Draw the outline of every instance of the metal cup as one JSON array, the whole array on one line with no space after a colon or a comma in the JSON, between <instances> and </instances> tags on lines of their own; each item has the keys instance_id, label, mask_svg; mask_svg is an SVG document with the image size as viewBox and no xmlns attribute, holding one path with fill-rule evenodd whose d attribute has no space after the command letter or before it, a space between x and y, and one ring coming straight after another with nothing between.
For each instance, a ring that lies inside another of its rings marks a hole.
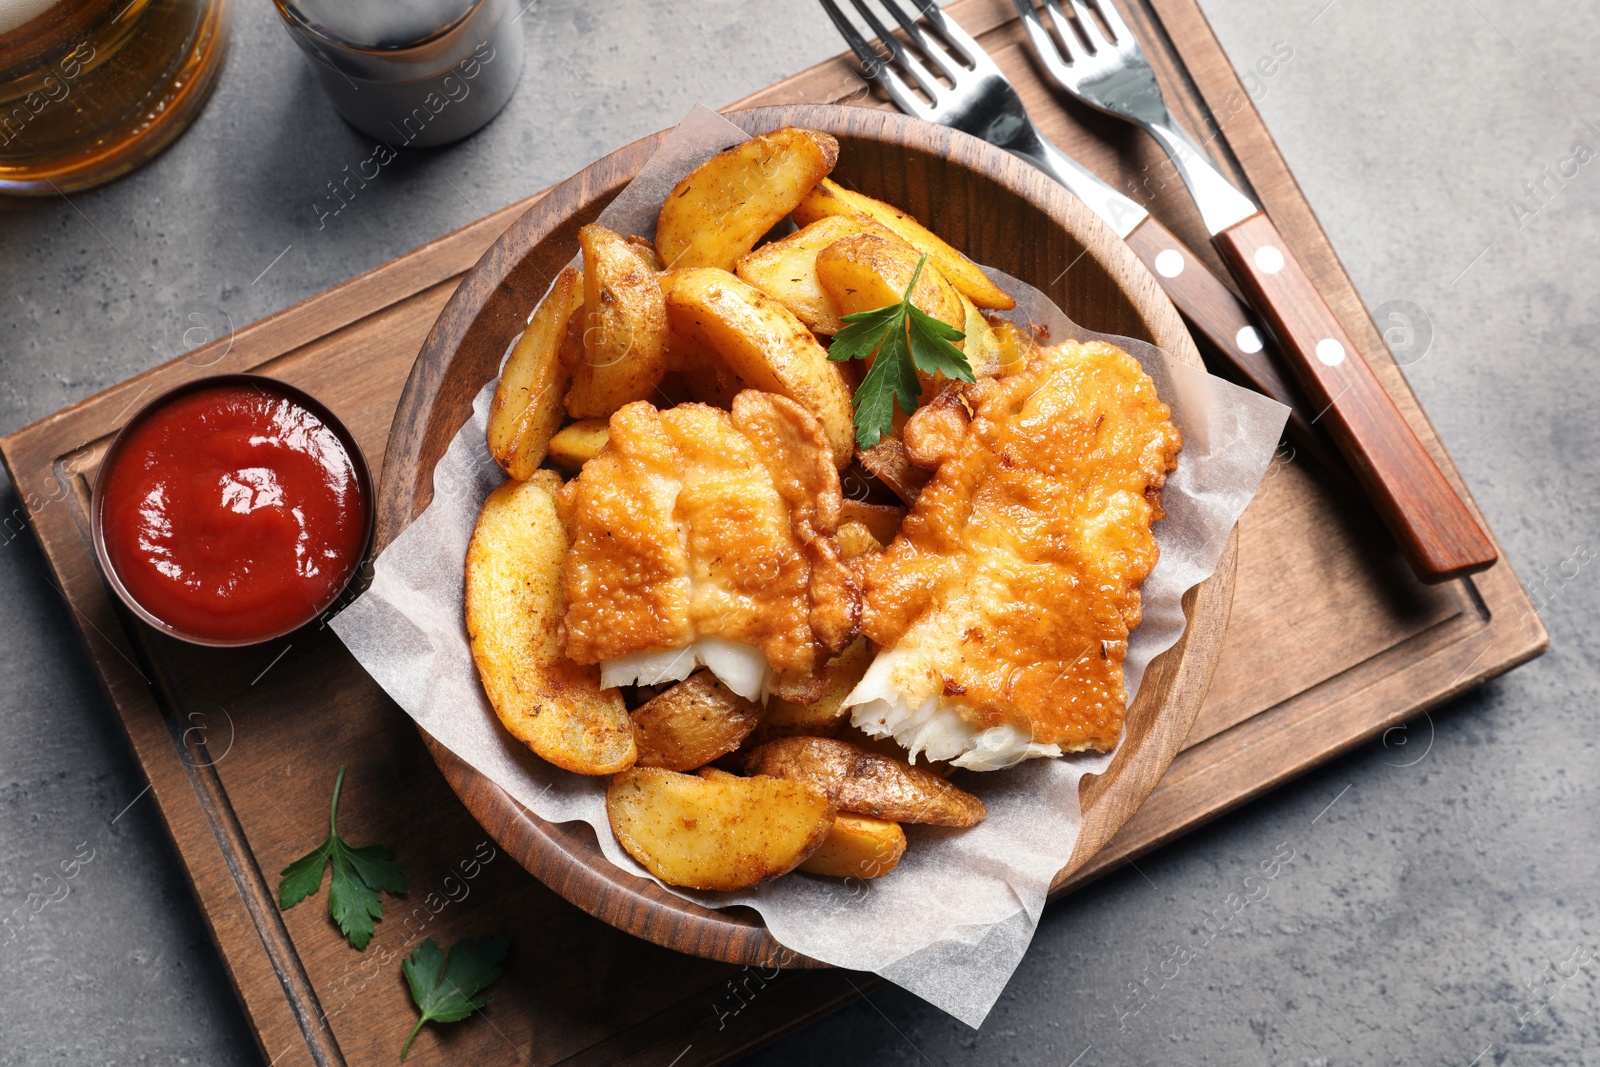
<instances>
[{"instance_id":1,"label":"metal cup","mask_svg":"<svg viewBox=\"0 0 1600 1067\"><path fill-rule=\"evenodd\" d=\"M356 128L394 147L433 147L462 139L487 123L508 101L521 74L524 38L515 23L517 7L511 0L274 0L279 12L338 113Z\"/></svg>"}]
</instances>

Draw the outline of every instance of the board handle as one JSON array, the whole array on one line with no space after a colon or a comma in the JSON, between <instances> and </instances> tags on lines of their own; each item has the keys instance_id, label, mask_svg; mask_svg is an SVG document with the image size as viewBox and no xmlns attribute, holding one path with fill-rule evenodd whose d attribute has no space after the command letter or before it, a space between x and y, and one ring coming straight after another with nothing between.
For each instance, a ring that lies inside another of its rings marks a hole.
<instances>
[{"instance_id":1,"label":"board handle","mask_svg":"<svg viewBox=\"0 0 1600 1067\"><path fill-rule=\"evenodd\" d=\"M1268 217L1259 212L1214 236L1215 244L1278 341L1310 402L1319 408L1324 423L1419 578L1430 584L1455 578L1490 567L1498 557L1496 547L1419 440Z\"/></svg>"},{"instance_id":2,"label":"board handle","mask_svg":"<svg viewBox=\"0 0 1600 1067\"><path fill-rule=\"evenodd\" d=\"M1297 450L1311 457L1334 480L1350 488L1356 488L1347 468L1326 435L1311 422L1317 412L1308 410L1303 393L1278 369L1282 358L1277 352L1276 343L1253 310L1176 236L1152 216L1147 216L1125 239L1193 328L1210 342L1213 351L1204 354L1224 360L1227 367L1213 367L1219 373L1291 408L1285 432Z\"/></svg>"}]
</instances>

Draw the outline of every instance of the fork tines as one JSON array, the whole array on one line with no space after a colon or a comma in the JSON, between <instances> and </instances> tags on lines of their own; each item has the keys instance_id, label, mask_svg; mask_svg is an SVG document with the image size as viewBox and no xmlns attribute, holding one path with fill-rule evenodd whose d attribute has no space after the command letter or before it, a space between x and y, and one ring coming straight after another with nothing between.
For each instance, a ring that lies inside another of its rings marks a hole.
<instances>
[{"instance_id":1,"label":"fork tines","mask_svg":"<svg viewBox=\"0 0 1600 1067\"><path fill-rule=\"evenodd\" d=\"M911 49L884 24L867 0L852 0L853 6L881 43L884 53L878 52L834 0L820 0L823 6L869 75L880 84L903 111L932 120L950 94L990 64L973 39L939 10L932 0L914 0L915 16L894 0L878 0L911 43ZM916 19L922 16L944 43L941 47ZM902 77L901 72L915 82L927 99L917 96ZM949 82L942 81L923 61L936 66Z\"/></svg>"},{"instance_id":2,"label":"fork tines","mask_svg":"<svg viewBox=\"0 0 1600 1067\"><path fill-rule=\"evenodd\" d=\"M1065 0L1073 10L1070 18L1062 8L1060 0L1043 0L1041 5L1056 33L1054 38L1044 29L1034 0L1013 0L1035 48L1065 64L1084 61L1106 51L1115 52L1140 46L1112 0L1097 0L1092 4L1082 0Z\"/></svg>"}]
</instances>

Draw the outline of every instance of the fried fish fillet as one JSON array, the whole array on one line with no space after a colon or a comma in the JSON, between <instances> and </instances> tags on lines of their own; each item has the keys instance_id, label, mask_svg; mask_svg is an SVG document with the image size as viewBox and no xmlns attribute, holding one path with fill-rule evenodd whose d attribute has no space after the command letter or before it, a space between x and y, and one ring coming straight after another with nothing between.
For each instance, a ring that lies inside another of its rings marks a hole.
<instances>
[{"instance_id":1,"label":"fried fish fillet","mask_svg":"<svg viewBox=\"0 0 1600 1067\"><path fill-rule=\"evenodd\" d=\"M839 479L820 423L800 406L783 397L747 389L734 398L730 412L695 402L660 411L647 402L630 403L612 415L607 446L561 489L557 503L571 543L564 565L563 649L577 664L602 664L602 686L677 680L703 663L739 695L755 700L769 690L775 678L808 676L828 653L839 651L855 634L859 618L859 585L834 540L841 502Z\"/></svg>"},{"instance_id":2,"label":"fried fish fillet","mask_svg":"<svg viewBox=\"0 0 1600 1067\"><path fill-rule=\"evenodd\" d=\"M855 725L873 736L893 736L912 753L975 769L996 769L1029 757L1111 748L1120 735L1126 700L1122 671L1129 633L1141 620L1140 587L1160 555L1150 527L1161 516L1160 491L1183 443L1151 381L1135 360L1111 344L1070 342L1036 350L1021 370L948 392L919 411L904 428L905 447L915 463L935 470L890 547L865 564L862 631L881 651L848 699Z\"/></svg>"}]
</instances>

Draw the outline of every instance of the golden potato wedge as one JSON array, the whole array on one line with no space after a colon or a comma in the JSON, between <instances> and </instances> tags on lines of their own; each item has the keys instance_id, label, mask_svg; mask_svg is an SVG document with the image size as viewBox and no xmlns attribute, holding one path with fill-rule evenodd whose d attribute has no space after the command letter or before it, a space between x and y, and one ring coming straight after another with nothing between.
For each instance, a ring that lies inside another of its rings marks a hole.
<instances>
[{"instance_id":1,"label":"golden potato wedge","mask_svg":"<svg viewBox=\"0 0 1600 1067\"><path fill-rule=\"evenodd\" d=\"M560 653L557 634L562 605L561 570L567 548L566 532L556 513L554 494L561 483L551 471L536 471L527 481L506 483L486 499L468 547L465 569L465 614L474 662L492 706L505 728L545 760L577 774L607 775L631 767L637 757L633 727L617 689L600 689L598 667L576 665Z\"/></svg>"},{"instance_id":2,"label":"golden potato wedge","mask_svg":"<svg viewBox=\"0 0 1600 1067\"><path fill-rule=\"evenodd\" d=\"M662 882L688 888L714 890L742 889L794 869L823 842L834 820L834 809L822 791L809 783L758 776L748 778L689 775L658 768L635 768L614 776L607 793L607 814L615 836L624 849Z\"/></svg>"},{"instance_id":3,"label":"golden potato wedge","mask_svg":"<svg viewBox=\"0 0 1600 1067\"><path fill-rule=\"evenodd\" d=\"M750 388L786 396L819 420L837 465L844 468L852 459L854 444L853 410L850 390L841 367L827 359L827 354L807 328L782 304L724 270L711 268L670 271L660 277L674 346L681 352L692 353L680 372L694 396L706 402L727 406L739 391Z\"/></svg>"},{"instance_id":4,"label":"golden potato wedge","mask_svg":"<svg viewBox=\"0 0 1600 1067\"><path fill-rule=\"evenodd\" d=\"M996 376L1000 373L1001 355L1000 344L990 323L966 295L957 291L963 307L964 317L963 331L966 337L961 346L976 377L981 378Z\"/></svg>"},{"instance_id":5,"label":"golden potato wedge","mask_svg":"<svg viewBox=\"0 0 1600 1067\"><path fill-rule=\"evenodd\" d=\"M800 866L799 870L828 877L871 879L888 874L896 868L906 848L906 835L898 823L857 814L840 813L823 842Z\"/></svg>"},{"instance_id":6,"label":"golden potato wedge","mask_svg":"<svg viewBox=\"0 0 1600 1067\"><path fill-rule=\"evenodd\" d=\"M1038 345L1027 331L1010 322L1002 321L992 326L998 347L999 370L998 374L1003 375L1011 373L1024 367Z\"/></svg>"},{"instance_id":7,"label":"golden potato wedge","mask_svg":"<svg viewBox=\"0 0 1600 1067\"><path fill-rule=\"evenodd\" d=\"M840 558L847 561L869 554L883 551L885 545L878 540L867 526L857 521L845 521L840 524L835 535L835 540L839 547Z\"/></svg>"},{"instance_id":8,"label":"golden potato wedge","mask_svg":"<svg viewBox=\"0 0 1600 1067\"><path fill-rule=\"evenodd\" d=\"M648 264L659 273L666 269L653 243L645 238L634 235L628 235L625 239L628 244L638 251Z\"/></svg>"},{"instance_id":9,"label":"golden potato wedge","mask_svg":"<svg viewBox=\"0 0 1600 1067\"><path fill-rule=\"evenodd\" d=\"M788 671L775 673L769 683L769 700L776 698L800 705L810 704L819 698L827 682L818 664L815 669L808 671ZM848 567L842 567L847 574L851 573Z\"/></svg>"},{"instance_id":10,"label":"golden potato wedge","mask_svg":"<svg viewBox=\"0 0 1600 1067\"><path fill-rule=\"evenodd\" d=\"M635 766L682 771L694 770L737 748L760 722L763 709L760 705L737 695L720 682L710 671L699 671L631 711L638 754Z\"/></svg>"},{"instance_id":11,"label":"golden potato wedge","mask_svg":"<svg viewBox=\"0 0 1600 1067\"><path fill-rule=\"evenodd\" d=\"M846 237L867 233L897 240L893 233L863 214L827 216L793 233L748 252L738 260L735 270L737 276L779 301L816 334L832 335L842 328L840 314L832 298L821 288L816 269L817 255L831 244Z\"/></svg>"},{"instance_id":12,"label":"golden potato wedge","mask_svg":"<svg viewBox=\"0 0 1600 1067\"><path fill-rule=\"evenodd\" d=\"M574 368L562 355L569 322L582 301L582 277L571 267L563 270L535 312L501 372L488 418L487 442L490 453L509 476L519 481L528 479L545 459L547 447L563 416L559 399Z\"/></svg>"},{"instance_id":13,"label":"golden potato wedge","mask_svg":"<svg viewBox=\"0 0 1600 1067\"><path fill-rule=\"evenodd\" d=\"M866 527L881 545L888 546L898 533L906 514L907 508L848 499L841 503L840 522L856 522Z\"/></svg>"},{"instance_id":14,"label":"golden potato wedge","mask_svg":"<svg viewBox=\"0 0 1600 1067\"><path fill-rule=\"evenodd\" d=\"M892 737L872 737L850 723L846 723L837 733L832 736L866 752L903 762L907 760L907 749ZM949 778L956 768L948 761L931 761L923 757L916 765L918 769L924 770L938 778Z\"/></svg>"},{"instance_id":15,"label":"golden potato wedge","mask_svg":"<svg viewBox=\"0 0 1600 1067\"><path fill-rule=\"evenodd\" d=\"M666 198L657 220L656 247L669 270L711 266L732 272L738 258L751 250L759 239L776 225L832 170L838 156L838 143L831 135L792 126L750 139L711 158L684 177Z\"/></svg>"},{"instance_id":16,"label":"golden potato wedge","mask_svg":"<svg viewBox=\"0 0 1600 1067\"><path fill-rule=\"evenodd\" d=\"M599 453L605 446L609 439L608 421L603 419L585 419L573 423L556 432L549 440L548 455L551 461L568 472L577 473L587 461Z\"/></svg>"},{"instance_id":17,"label":"golden potato wedge","mask_svg":"<svg viewBox=\"0 0 1600 1067\"><path fill-rule=\"evenodd\" d=\"M738 780L740 776L714 766L707 766L698 769L695 773L700 777L710 780L717 781Z\"/></svg>"},{"instance_id":18,"label":"golden potato wedge","mask_svg":"<svg viewBox=\"0 0 1600 1067\"><path fill-rule=\"evenodd\" d=\"M1005 310L1015 307L1015 301L988 278L976 264L907 214L892 206L841 186L825 177L791 212L797 225L806 226L827 215L865 214L897 234L921 253L926 253L941 275L980 308Z\"/></svg>"},{"instance_id":19,"label":"golden potato wedge","mask_svg":"<svg viewBox=\"0 0 1600 1067\"><path fill-rule=\"evenodd\" d=\"M868 639L858 637L840 653L827 661L821 671L823 684L817 696L808 703L795 702L776 696L769 699L757 736L761 742L777 738L797 735L832 736L846 720L848 712L843 706L843 701L865 673L875 655L875 648Z\"/></svg>"},{"instance_id":20,"label":"golden potato wedge","mask_svg":"<svg viewBox=\"0 0 1600 1067\"><path fill-rule=\"evenodd\" d=\"M818 253L815 266L819 284L842 316L873 310L901 301L914 276L917 282L911 297L913 305L927 314L959 330L965 328L966 316L959 294L927 261L921 271L916 270L923 255L904 242L892 236L887 238L874 234L859 234L839 240ZM950 383L943 375L916 370L921 389L919 403L925 402ZM956 342L958 349L964 346L965 340Z\"/></svg>"},{"instance_id":21,"label":"golden potato wedge","mask_svg":"<svg viewBox=\"0 0 1600 1067\"><path fill-rule=\"evenodd\" d=\"M966 315L957 291L935 270L926 269L933 264L929 258L919 274L917 268L924 255L899 238L872 233L859 233L839 239L819 251L814 262L819 285L829 297L841 316L873 310L901 302L914 273L918 281L912 293L912 304L931 316L959 329L965 327Z\"/></svg>"},{"instance_id":22,"label":"golden potato wedge","mask_svg":"<svg viewBox=\"0 0 1600 1067\"><path fill-rule=\"evenodd\" d=\"M576 367L565 405L574 418L606 417L627 403L650 398L668 370L667 324L657 272L637 247L599 224L588 224L578 231L584 260L583 359Z\"/></svg>"},{"instance_id":23,"label":"golden potato wedge","mask_svg":"<svg viewBox=\"0 0 1600 1067\"><path fill-rule=\"evenodd\" d=\"M909 505L914 503L921 490L930 479L929 473L912 464L902 441L897 436L884 435L875 447L857 452L857 459L863 467Z\"/></svg>"},{"instance_id":24,"label":"golden potato wedge","mask_svg":"<svg viewBox=\"0 0 1600 1067\"><path fill-rule=\"evenodd\" d=\"M864 750L842 741L829 738L796 736L770 741L751 752L744 761L746 773L814 784L842 811L898 821L969 828L983 820L987 813L982 801L932 774L897 759Z\"/></svg>"},{"instance_id":25,"label":"golden potato wedge","mask_svg":"<svg viewBox=\"0 0 1600 1067\"><path fill-rule=\"evenodd\" d=\"M573 373L584 360L583 338L586 332L585 321L586 317L582 312L581 272L580 281L579 304L570 317L560 347L560 361ZM565 406L565 396L562 404Z\"/></svg>"}]
</instances>

